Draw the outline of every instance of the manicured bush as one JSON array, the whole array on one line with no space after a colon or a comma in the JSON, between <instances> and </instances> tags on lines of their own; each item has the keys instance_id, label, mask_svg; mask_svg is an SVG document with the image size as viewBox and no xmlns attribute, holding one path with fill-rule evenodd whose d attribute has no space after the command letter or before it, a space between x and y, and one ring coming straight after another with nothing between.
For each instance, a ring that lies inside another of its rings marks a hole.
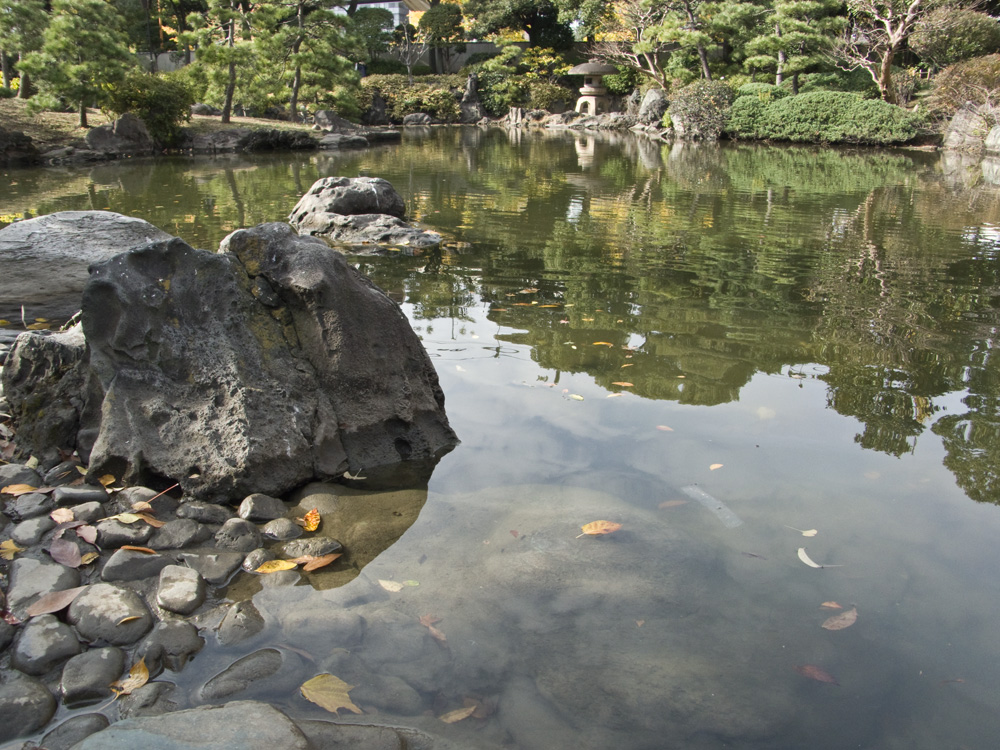
<instances>
[{"instance_id":1,"label":"manicured bush","mask_svg":"<svg viewBox=\"0 0 1000 750\"><path fill-rule=\"evenodd\" d=\"M603 81L606 88L611 95L626 96L639 87L643 81L643 75L634 69L618 66L618 73L603 76Z\"/></svg>"},{"instance_id":2,"label":"manicured bush","mask_svg":"<svg viewBox=\"0 0 1000 750\"><path fill-rule=\"evenodd\" d=\"M760 101L765 102L775 99L783 98L792 95L789 89L765 83L751 82L742 85L736 89L736 93L737 97L751 96L756 96Z\"/></svg>"},{"instance_id":3,"label":"manicured bush","mask_svg":"<svg viewBox=\"0 0 1000 750\"><path fill-rule=\"evenodd\" d=\"M558 101L570 104L575 100L575 94L565 87L544 81L531 81L528 86L529 93L528 100L528 107L532 109L550 110Z\"/></svg>"},{"instance_id":4,"label":"manicured bush","mask_svg":"<svg viewBox=\"0 0 1000 750\"><path fill-rule=\"evenodd\" d=\"M942 7L932 10L923 17L908 40L908 47L924 60L937 66L942 67L973 58L997 52L1000 48L1000 20L984 13L964 8Z\"/></svg>"},{"instance_id":5,"label":"manicured bush","mask_svg":"<svg viewBox=\"0 0 1000 750\"><path fill-rule=\"evenodd\" d=\"M774 100L766 103L752 96L741 97L734 103L728 127L729 132L736 137L809 142L884 145L907 142L918 135L924 123L923 116L879 100L867 100L849 92L817 92Z\"/></svg>"},{"instance_id":6,"label":"manicured bush","mask_svg":"<svg viewBox=\"0 0 1000 750\"><path fill-rule=\"evenodd\" d=\"M366 65L367 75L406 75L406 67L404 63L398 60L390 59L378 59L370 61Z\"/></svg>"},{"instance_id":7,"label":"manicured bush","mask_svg":"<svg viewBox=\"0 0 1000 750\"><path fill-rule=\"evenodd\" d=\"M9 88L5 87L0 87L0 98L12 98L16 95L15 91Z\"/></svg>"},{"instance_id":8,"label":"manicured bush","mask_svg":"<svg viewBox=\"0 0 1000 750\"><path fill-rule=\"evenodd\" d=\"M729 86L720 81L697 80L671 95L671 101L668 111L676 129L686 139L714 140L718 138L728 122L731 107L735 94Z\"/></svg>"},{"instance_id":9,"label":"manicured bush","mask_svg":"<svg viewBox=\"0 0 1000 750\"><path fill-rule=\"evenodd\" d=\"M141 119L154 140L165 146L173 145L179 134L181 123L190 120L190 107L195 102L191 91L180 79L169 74L154 74L136 70L127 72L124 80L107 88L103 109L117 118L128 111Z\"/></svg>"},{"instance_id":10,"label":"manicured bush","mask_svg":"<svg viewBox=\"0 0 1000 750\"><path fill-rule=\"evenodd\" d=\"M972 102L976 105L990 104L995 107L1000 89L1000 54L992 54L957 63L946 68L935 77L933 87L926 101L931 116L935 119L948 119L967 102Z\"/></svg>"},{"instance_id":11,"label":"manicured bush","mask_svg":"<svg viewBox=\"0 0 1000 750\"><path fill-rule=\"evenodd\" d=\"M443 122L457 122L461 114L455 92L464 89L465 80L460 76L427 76L410 86L406 74L403 75L378 75L368 76L361 81L361 95L359 105L361 110L367 109L371 104L373 92L378 91L386 102L388 115L394 121L400 122L405 115L417 112L424 112Z\"/></svg>"}]
</instances>

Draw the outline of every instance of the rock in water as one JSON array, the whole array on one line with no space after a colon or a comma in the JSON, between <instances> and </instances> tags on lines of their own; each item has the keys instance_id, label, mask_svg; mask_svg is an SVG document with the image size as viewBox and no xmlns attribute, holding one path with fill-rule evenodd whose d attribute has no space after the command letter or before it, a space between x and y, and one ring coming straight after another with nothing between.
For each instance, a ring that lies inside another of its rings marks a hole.
<instances>
[{"instance_id":1,"label":"rock in water","mask_svg":"<svg viewBox=\"0 0 1000 750\"><path fill-rule=\"evenodd\" d=\"M193 249L181 240L156 242L94 265L83 298L83 329L86 337L92 401L85 406L80 436L96 435L89 457L91 476L113 475L131 485L166 479L179 482L187 496L212 500L235 499L257 491L278 496L313 478L333 478L352 466L377 467L409 460L434 460L458 443L444 413L444 398L430 360L397 304L320 240L296 235L287 224L268 224L229 235L218 254Z\"/></svg>"}]
</instances>

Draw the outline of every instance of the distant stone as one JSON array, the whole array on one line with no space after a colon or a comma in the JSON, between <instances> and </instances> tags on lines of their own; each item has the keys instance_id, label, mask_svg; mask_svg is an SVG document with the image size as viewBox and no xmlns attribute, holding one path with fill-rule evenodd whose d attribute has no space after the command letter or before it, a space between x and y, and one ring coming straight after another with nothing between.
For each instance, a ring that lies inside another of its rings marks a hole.
<instances>
[{"instance_id":1,"label":"distant stone","mask_svg":"<svg viewBox=\"0 0 1000 750\"><path fill-rule=\"evenodd\" d=\"M238 514L240 518L257 523L271 521L285 515L288 509L281 499L259 493L255 493L248 496L243 500L238 509Z\"/></svg>"},{"instance_id":2,"label":"distant stone","mask_svg":"<svg viewBox=\"0 0 1000 750\"><path fill-rule=\"evenodd\" d=\"M639 107L636 119L643 125L659 125L667 111L670 103L666 94L662 89L656 88L650 88L645 94Z\"/></svg>"},{"instance_id":3,"label":"distant stone","mask_svg":"<svg viewBox=\"0 0 1000 750\"><path fill-rule=\"evenodd\" d=\"M411 113L404 116L403 121L403 126L415 126L428 125L433 122L433 118L428 113L421 113Z\"/></svg>"},{"instance_id":4,"label":"distant stone","mask_svg":"<svg viewBox=\"0 0 1000 750\"><path fill-rule=\"evenodd\" d=\"M985 140L984 145L987 152L994 153L1000 152L1000 126L994 125L990 130Z\"/></svg>"},{"instance_id":5,"label":"distant stone","mask_svg":"<svg viewBox=\"0 0 1000 750\"><path fill-rule=\"evenodd\" d=\"M101 713L89 713L70 717L57 726L42 737L41 746L49 750L70 750L75 745L90 735L108 727L111 722Z\"/></svg>"},{"instance_id":6,"label":"distant stone","mask_svg":"<svg viewBox=\"0 0 1000 750\"><path fill-rule=\"evenodd\" d=\"M985 141L991 129L990 124L983 112L979 108L966 106L957 111L945 129L943 144L944 149L967 151L982 151L985 147Z\"/></svg>"},{"instance_id":7,"label":"distant stone","mask_svg":"<svg viewBox=\"0 0 1000 750\"><path fill-rule=\"evenodd\" d=\"M314 116L314 123L321 129L330 132L337 132L346 133L358 131L358 126L339 116L333 110L318 110Z\"/></svg>"},{"instance_id":8,"label":"distant stone","mask_svg":"<svg viewBox=\"0 0 1000 750\"><path fill-rule=\"evenodd\" d=\"M225 522L215 536L215 543L219 548L236 552L246 553L257 548L261 545L261 536L255 524L242 518L234 518Z\"/></svg>"},{"instance_id":9,"label":"distant stone","mask_svg":"<svg viewBox=\"0 0 1000 750\"><path fill-rule=\"evenodd\" d=\"M62 662L77 654L82 650L82 646L71 628L51 614L34 616L21 630L16 639L13 647L11 663L13 667L28 675L43 675Z\"/></svg>"},{"instance_id":10,"label":"distant stone","mask_svg":"<svg viewBox=\"0 0 1000 750\"><path fill-rule=\"evenodd\" d=\"M371 214L385 214L402 218L405 214L405 204L402 198L389 182L381 178L361 177L354 178L344 177L326 177L315 182L311 187L298 201L289 218L293 225L299 222L306 214L318 212L348 215Z\"/></svg>"},{"instance_id":11,"label":"distant stone","mask_svg":"<svg viewBox=\"0 0 1000 750\"><path fill-rule=\"evenodd\" d=\"M8 673L6 681L0 687L0 742L4 742L34 733L46 725L56 711L56 700L52 694L40 680L13 671Z\"/></svg>"},{"instance_id":12,"label":"distant stone","mask_svg":"<svg viewBox=\"0 0 1000 750\"><path fill-rule=\"evenodd\" d=\"M187 567L175 565L171 565L161 569L156 601L159 606L169 611L184 615L191 614L204 602L206 595L205 581L197 571Z\"/></svg>"},{"instance_id":13,"label":"distant stone","mask_svg":"<svg viewBox=\"0 0 1000 750\"><path fill-rule=\"evenodd\" d=\"M51 561L19 557L10 564L9 583L7 598L8 607L20 620L26 617L25 609L43 595L80 586L80 572Z\"/></svg>"},{"instance_id":14,"label":"distant stone","mask_svg":"<svg viewBox=\"0 0 1000 750\"><path fill-rule=\"evenodd\" d=\"M252 683L269 678L282 667L283 658L280 651L268 648L257 651L237 660L223 671L212 678L202 687L200 694L202 700L216 702L246 691Z\"/></svg>"},{"instance_id":15,"label":"distant stone","mask_svg":"<svg viewBox=\"0 0 1000 750\"><path fill-rule=\"evenodd\" d=\"M306 132L295 130L263 129L261 130L253 130L240 139L237 149L248 152L254 152L280 150L309 150L316 149L319 144L315 138Z\"/></svg>"},{"instance_id":16,"label":"distant stone","mask_svg":"<svg viewBox=\"0 0 1000 750\"><path fill-rule=\"evenodd\" d=\"M160 554L151 554L137 550L123 549L118 549L111 554L101 571L101 579L106 582L121 581L137 581L159 575L166 567L172 565L173 561L170 557Z\"/></svg>"},{"instance_id":17,"label":"distant stone","mask_svg":"<svg viewBox=\"0 0 1000 750\"><path fill-rule=\"evenodd\" d=\"M230 606L220 624L218 630L218 638L221 645L232 645L248 639L261 632L265 625L264 619L251 600L241 601Z\"/></svg>"},{"instance_id":18,"label":"distant stone","mask_svg":"<svg viewBox=\"0 0 1000 750\"><path fill-rule=\"evenodd\" d=\"M168 669L174 672L180 672L183 668L202 648L205 642L192 623L179 620L159 622L152 631L143 641L137 650L137 655L145 660L152 674L157 674L163 669Z\"/></svg>"},{"instance_id":19,"label":"distant stone","mask_svg":"<svg viewBox=\"0 0 1000 750\"><path fill-rule=\"evenodd\" d=\"M40 163L41 158L38 151L31 138L20 131L8 130L0 126L0 166L4 167L11 166L23 166Z\"/></svg>"},{"instance_id":20,"label":"distant stone","mask_svg":"<svg viewBox=\"0 0 1000 750\"><path fill-rule=\"evenodd\" d=\"M221 116L222 111L211 105L204 103L196 103L190 106L190 111L192 115L207 116Z\"/></svg>"},{"instance_id":21,"label":"distant stone","mask_svg":"<svg viewBox=\"0 0 1000 750\"><path fill-rule=\"evenodd\" d=\"M337 133L329 133L322 137L319 142L320 147L326 149L339 149L364 148L369 145L369 141L364 135Z\"/></svg>"},{"instance_id":22,"label":"distant stone","mask_svg":"<svg viewBox=\"0 0 1000 750\"><path fill-rule=\"evenodd\" d=\"M133 591L106 583L98 583L90 586L75 599L68 609L68 620L85 640L91 643L100 641L119 646L133 644L149 631L153 623L152 616L142 599Z\"/></svg>"},{"instance_id":23,"label":"distant stone","mask_svg":"<svg viewBox=\"0 0 1000 750\"><path fill-rule=\"evenodd\" d=\"M256 701L237 701L218 706L204 706L163 715L125 719L81 741L73 750L135 750L139 748L182 750L197 748L201 750L277 750L314 750L308 740L289 718L276 708L265 703Z\"/></svg>"},{"instance_id":24,"label":"distant stone","mask_svg":"<svg viewBox=\"0 0 1000 750\"><path fill-rule=\"evenodd\" d=\"M417 249L424 249L438 246L442 239L441 235L435 232L420 229L398 218L384 214L342 215L334 213L312 213L306 215L295 224L299 234L325 237L332 243L351 246L351 250L357 250L359 245L370 245L374 251L383 246L402 246Z\"/></svg>"},{"instance_id":25,"label":"distant stone","mask_svg":"<svg viewBox=\"0 0 1000 750\"><path fill-rule=\"evenodd\" d=\"M90 650L72 657L63 667L60 688L64 704L68 706L79 706L105 699L113 695L109 686L120 678L125 666L124 652L116 647L103 647Z\"/></svg>"},{"instance_id":26,"label":"distant stone","mask_svg":"<svg viewBox=\"0 0 1000 750\"><path fill-rule=\"evenodd\" d=\"M85 139L88 147L93 150L113 157L149 155L154 153L156 146L143 121L131 113L125 113L111 125L93 127L88 130Z\"/></svg>"}]
</instances>

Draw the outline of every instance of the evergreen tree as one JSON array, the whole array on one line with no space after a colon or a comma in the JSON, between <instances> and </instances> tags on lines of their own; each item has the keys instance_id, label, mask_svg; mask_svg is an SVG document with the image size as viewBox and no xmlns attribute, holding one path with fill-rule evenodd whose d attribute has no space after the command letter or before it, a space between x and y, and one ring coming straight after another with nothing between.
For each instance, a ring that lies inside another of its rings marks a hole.
<instances>
[{"instance_id":1,"label":"evergreen tree","mask_svg":"<svg viewBox=\"0 0 1000 750\"><path fill-rule=\"evenodd\" d=\"M87 105L101 103L102 88L123 80L127 70L136 65L134 57L128 48L120 17L107 0L53 0L50 22L44 32L39 49L24 55L20 67L34 78L42 95L49 99L62 99L79 103L79 127L87 127Z\"/></svg>"},{"instance_id":2,"label":"evergreen tree","mask_svg":"<svg viewBox=\"0 0 1000 750\"><path fill-rule=\"evenodd\" d=\"M12 68L19 67L17 61L40 46L45 28L49 19L43 0L0 0L0 67L2 67L3 86L9 88L11 84ZM20 98L28 98L32 87L22 70L19 92Z\"/></svg>"},{"instance_id":3,"label":"evergreen tree","mask_svg":"<svg viewBox=\"0 0 1000 750\"><path fill-rule=\"evenodd\" d=\"M568 24L560 19L560 10L552 0L466 0L462 8L466 17L473 19L472 33L481 37L507 30L521 31L527 34L531 46L549 47L558 50L568 49L573 44L573 34Z\"/></svg>"},{"instance_id":4,"label":"evergreen tree","mask_svg":"<svg viewBox=\"0 0 1000 750\"><path fill-rule=\"evenodd\" d=\"M191 13L187 20L193 31L180 35L181 42L197 47L196 65L206 71L210 92L218 95L223 103L221 122L230 123L237 82L237 72L240 67L245 74L250 72L251 47L249 7L241 4L236 0L209 0L206 13Z\"/></svg>"},{"instance_id":5,"label":"evergreen tree","mask_svg":"<svg viewBox=\"0 0 1000 750\"><path fill-rule=\"evenodd\" d=\"M842 14L845 6L841 0L777 0L767 18L767 31L749 42L746 48L748 56L744 63L747 70L762 70L775 72L775 85L780 85L787 76L792 78L793 93L797 93L799 75L829 67L830 54L835 40L846 25L846 19Z\"/></svg>"},{"instance_id":6,"label":"evergreen tree","mask_svg":"<svg viewBox=\"0 0 1000 750\"><path fill-rule=\"evenodd\" d=\"M378 59L380 55L386 52L393 40L394 19L391 11L383 8L360 8L350 17L356 34L361 40L366 52L366 60L370 62Z\"/></svg>"},{"instance_id":7,"label":"evergreen tree","mask_svg":"<svg viewBox=\"0 0 1000 750\"><path fill-rule=\"evenodd\" d=\"M463 18L461 7L453 3L441 3L432 7L421 16L418 27L426 38L432 51L432 60L440 60L435 72L447 73L451 71L451 59L453 54L465 52Z\"/></svg>"}]
</instances>

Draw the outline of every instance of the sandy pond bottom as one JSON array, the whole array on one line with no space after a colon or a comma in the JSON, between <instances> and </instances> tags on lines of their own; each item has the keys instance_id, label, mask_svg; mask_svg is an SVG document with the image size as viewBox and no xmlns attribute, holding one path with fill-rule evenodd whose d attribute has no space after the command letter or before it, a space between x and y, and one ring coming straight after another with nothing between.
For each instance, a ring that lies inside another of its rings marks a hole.
<instances>
[{"instance_id":1,"label":"sandy pond bottom","mask_svg":"<svg viewBox=\"0 0 1000 750\"><path fill-rule=\"evenodd\" d=\"M403 535L344 585L333 572L304 579L295 571L242 579L229 590L230 599L251 599L268 624L254 639L226 648L212 642L184 671L160 677L178 683L171 699L196 705L199 685L246 653L276 647L285 657L280 671L231 699L262 698L297 718L331 718L297 694L299 684L327 671L355 686L349 695L365 713L340 712L340 720L417 727L439 738L439 747L598 748L846 747L925 748L990 746L992 730L981 721L985 707L962 693L963 684L943 684L926 644L897 643L891 607L876 613L861 605L858 625L834 633L819 627L832 612L818 605L871 579L871 569L810 569L794 558L795 547L805 541L790 530L777 560L751 522L729 530L702 506L675 492L663 496L667 507L644 509L604 489L613 485L638 490L635 479L597 472L576 478L577 486L527 485L488 489L464 495L347 492L337 487L316 486L297 511L319 506L327 533L345 536L346 544L386 533L367 526L350 506L373 501L400 521L390 537L416 519ZM625 527L609 536L576 538L581 528L569 519L622 521ZM821 665L841 683L827 684L799 675L795 666ZM436 718L475 703L476 714L452 725ZM908 584L890 571L880 577L900 601Z\"/></svg>"}]
</instances>

